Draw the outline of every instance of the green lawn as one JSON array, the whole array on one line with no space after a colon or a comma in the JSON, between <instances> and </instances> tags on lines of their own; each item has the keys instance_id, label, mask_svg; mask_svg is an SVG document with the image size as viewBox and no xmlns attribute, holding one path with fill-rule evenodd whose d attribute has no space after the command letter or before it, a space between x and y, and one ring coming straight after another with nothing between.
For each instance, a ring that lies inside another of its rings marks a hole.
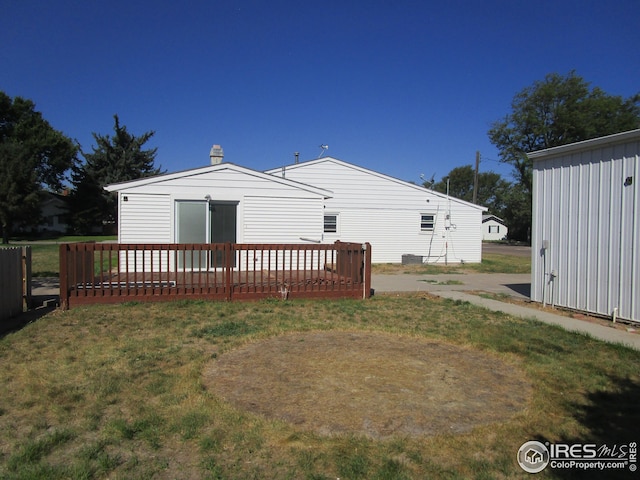
<instances>
[{"instance_id":1,"label":"green lawn","mask_svg":"<svg viewBox=\"0 0 640 480\"><path fill-rule=\"evenodd\" d=\"M16 241L7 245L1 245L4 247L13 247L30 245L32 253L32 277L55 277L59 276L59 243L89 242L97 242L109 240L117 240L116 236L62 236L42 241L34 240Z\"/></svg>"},{"instance_id":2,"label":"green lawn","mask_svg":"<svg viewBox=\"0 0 640 480\"><path fill-rule=\"evenodd\" d=\"M19 245L27 244L50 243L62 243L85 242L95 241L96 242L108 240L117 240L117 236L105 235L62 235L41 239L43 238L25 237L19 237L11 238L10 242L16 244L21 244Z\"/></svg>"},{"instance_id":3,"label":"green lawn","mask_svg":"<svg viewBox=\"0 0 640 480\"><path fill-rule=\"evenodd\" d=\"M493 254L484 254L481 263L475 264L462 264L436 265L432 264L414 265L388 264L373 264L371 273L378 274L398 274L403 273L428 274L475 273L531 273L531 263L530 258L517 256ZM91 237L66 236L43 242L38 241L28 242L20 242L8 245L13 246L31 245L32 249L32 271L34 277L54 277L59 275L59 243L68 243L84 241L94 241L115 240L116 237L95 236Z\"/></svg>"},{"instance_id":4,"label":"green lawn","mask_svg":"<svg viewBox=\"0 0 640 480\"><path fill-rule=\"evenodd\" d=\"M440 274L485 273L500 273L525 274L531 272L531 258L511 255L489 254L483 254L481 263L452 263L447 265L441 264L422 264L412 265L390 264L374 264L371 271L375 274L397 274L401 273L414 274L422 274L435 275Z\"/></svg>"},{"instance_id":5,"label":"green lawn","mask_svg":"<svg viewBox=\"0 0 640 480\"><path fill-rule=\"evenodd\" d=\"M638 438L640 383L640 352L602 342L530 320L519 319L459 302L416 296L377 296L365 301L266 301L241 303L185 302L99 306L54 312L0 340L0 479L140 479L163 478L244 479L489 479L532 478L515 463L517 449L528 440L570 443L621 444ZM460 434L450 433L415 438L401 437L380 441L347 433L327 436L301 431L296 425L249 413L226 402L213 387L205 388L202 375L207 365L238 347L283 333L307 331L367 331L427 339L483 352L522 371L532 388L529 403L511 418ZM535 478L585 478L585 472L546 470Z\"/></svg>"}]
</instances>

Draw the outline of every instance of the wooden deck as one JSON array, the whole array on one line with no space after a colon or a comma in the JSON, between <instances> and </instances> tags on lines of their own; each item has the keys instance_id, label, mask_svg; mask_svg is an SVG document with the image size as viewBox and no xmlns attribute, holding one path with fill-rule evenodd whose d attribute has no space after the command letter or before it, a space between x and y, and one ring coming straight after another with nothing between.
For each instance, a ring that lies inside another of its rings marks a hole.
<instances>
[{"instance_id":1,"label":"wooden deck","mask_svg":"<svg viewBox=\"0 0 640 480\"><path fill-rule=\"evenodd\" d=\"M370 247L366 245L338 242L330 245L265 244L255 245L237 244L173 245L64 244L60 248L61 270L61 304L63 308L94 303L117 303L129 301L165 301L189 298L231 301L265 298L368 298L370 294ZM217 268L189 269L184 265L180 266L176 258L195 258L203 253L219 260ZM267 268L250 268L255 265Z\"/></svg>"}]
</instances>

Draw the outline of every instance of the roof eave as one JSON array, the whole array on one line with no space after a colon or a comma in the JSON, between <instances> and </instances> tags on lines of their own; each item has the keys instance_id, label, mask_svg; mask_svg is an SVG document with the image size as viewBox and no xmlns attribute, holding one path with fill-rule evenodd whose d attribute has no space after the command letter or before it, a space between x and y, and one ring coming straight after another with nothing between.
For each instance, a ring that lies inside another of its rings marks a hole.
<instances>
[{"instance_id":1,"label":"roof eave","mask_svg":"<svg viewBox=\"0 0 640 480\"><path fill-rule=\"evenodd\" d=\"M578 151L591 149L608 145L615 144L634 139L640 139L640 129L637 129L610 135L559 146L527 153L527 155L531 160L536 161L547 157L577 152Z\"/></svg>"},{"instance_id":2,"label":"roof eave","mask_svg":"<svg viewBox=\"0 0 640 480\"><path fill-rule=\"evenodd\" d=\"M448 199L483 211L488 211L488 208L483 206L472 203L455 197L449 196L447 194L427 189L425 187L402 180L395 177L372 170L329 156L311 160L283 166L283 167L266 170L265 173L275 175L278 171L298 168L325 161L333 161L355 169L375 175L420 191L428 192L443 199Z\"/></svg>"},{"instance_id":3,"label":"roof eave","mask_svg":"<svg viewBox=\"0 0 640 480\"><path fill-rule=\"evenodd\" d=\"M103 188L110 192L116 192L164 181L170 180L186 176L192 176L219 170L230 169L250 175L255 175L260 177L319 195L323 196L325 199L332 198L332 192L328 190L316 187L292 180L278 177L262 172L228 162L220 164L202 167L149 177L107 185Z\"/></svg>"}]
</instances>

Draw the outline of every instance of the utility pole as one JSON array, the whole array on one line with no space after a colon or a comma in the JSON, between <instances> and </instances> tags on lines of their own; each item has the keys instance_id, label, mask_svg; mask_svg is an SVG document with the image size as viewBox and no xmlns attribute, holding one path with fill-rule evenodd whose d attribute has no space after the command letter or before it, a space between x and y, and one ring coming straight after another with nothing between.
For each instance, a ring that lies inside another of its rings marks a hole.
<instances>
[{"instance_id":1,"label":"utility pole","mask_svg":"<svg viewBox=\"0 0 640 480\"><path fill-rule=\"evenodd\" d=\"M480 162L480 152L476 151L475 169L474 176L473 197L472 203L476 204L477 200L478 184L479 166Z\"/></svg>"}]
</instances>

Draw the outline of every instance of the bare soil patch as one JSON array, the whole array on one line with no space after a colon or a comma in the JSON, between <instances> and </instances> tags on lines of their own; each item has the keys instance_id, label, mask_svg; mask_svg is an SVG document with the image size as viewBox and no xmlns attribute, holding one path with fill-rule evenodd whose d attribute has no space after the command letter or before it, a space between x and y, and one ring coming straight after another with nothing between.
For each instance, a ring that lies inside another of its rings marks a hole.
<instances>
[{"instance_id":1,"label":"bare soil patch","mask_svg":"<svg viewBox=\"0 0 640 480\"><path fill-rule=\"evenodd\" d=\"M267 417L287 421L302 429L325 435L352 433L380 439L396 436L421 436L445 433L464 433L479 425L507 420L525 407L532 389L519 369L488 353L430 340L379 333L330 331L282 335L246 345L221 355L205 367L204 382L209 390L237 407Z\"/></svg>"}]
</instances>

